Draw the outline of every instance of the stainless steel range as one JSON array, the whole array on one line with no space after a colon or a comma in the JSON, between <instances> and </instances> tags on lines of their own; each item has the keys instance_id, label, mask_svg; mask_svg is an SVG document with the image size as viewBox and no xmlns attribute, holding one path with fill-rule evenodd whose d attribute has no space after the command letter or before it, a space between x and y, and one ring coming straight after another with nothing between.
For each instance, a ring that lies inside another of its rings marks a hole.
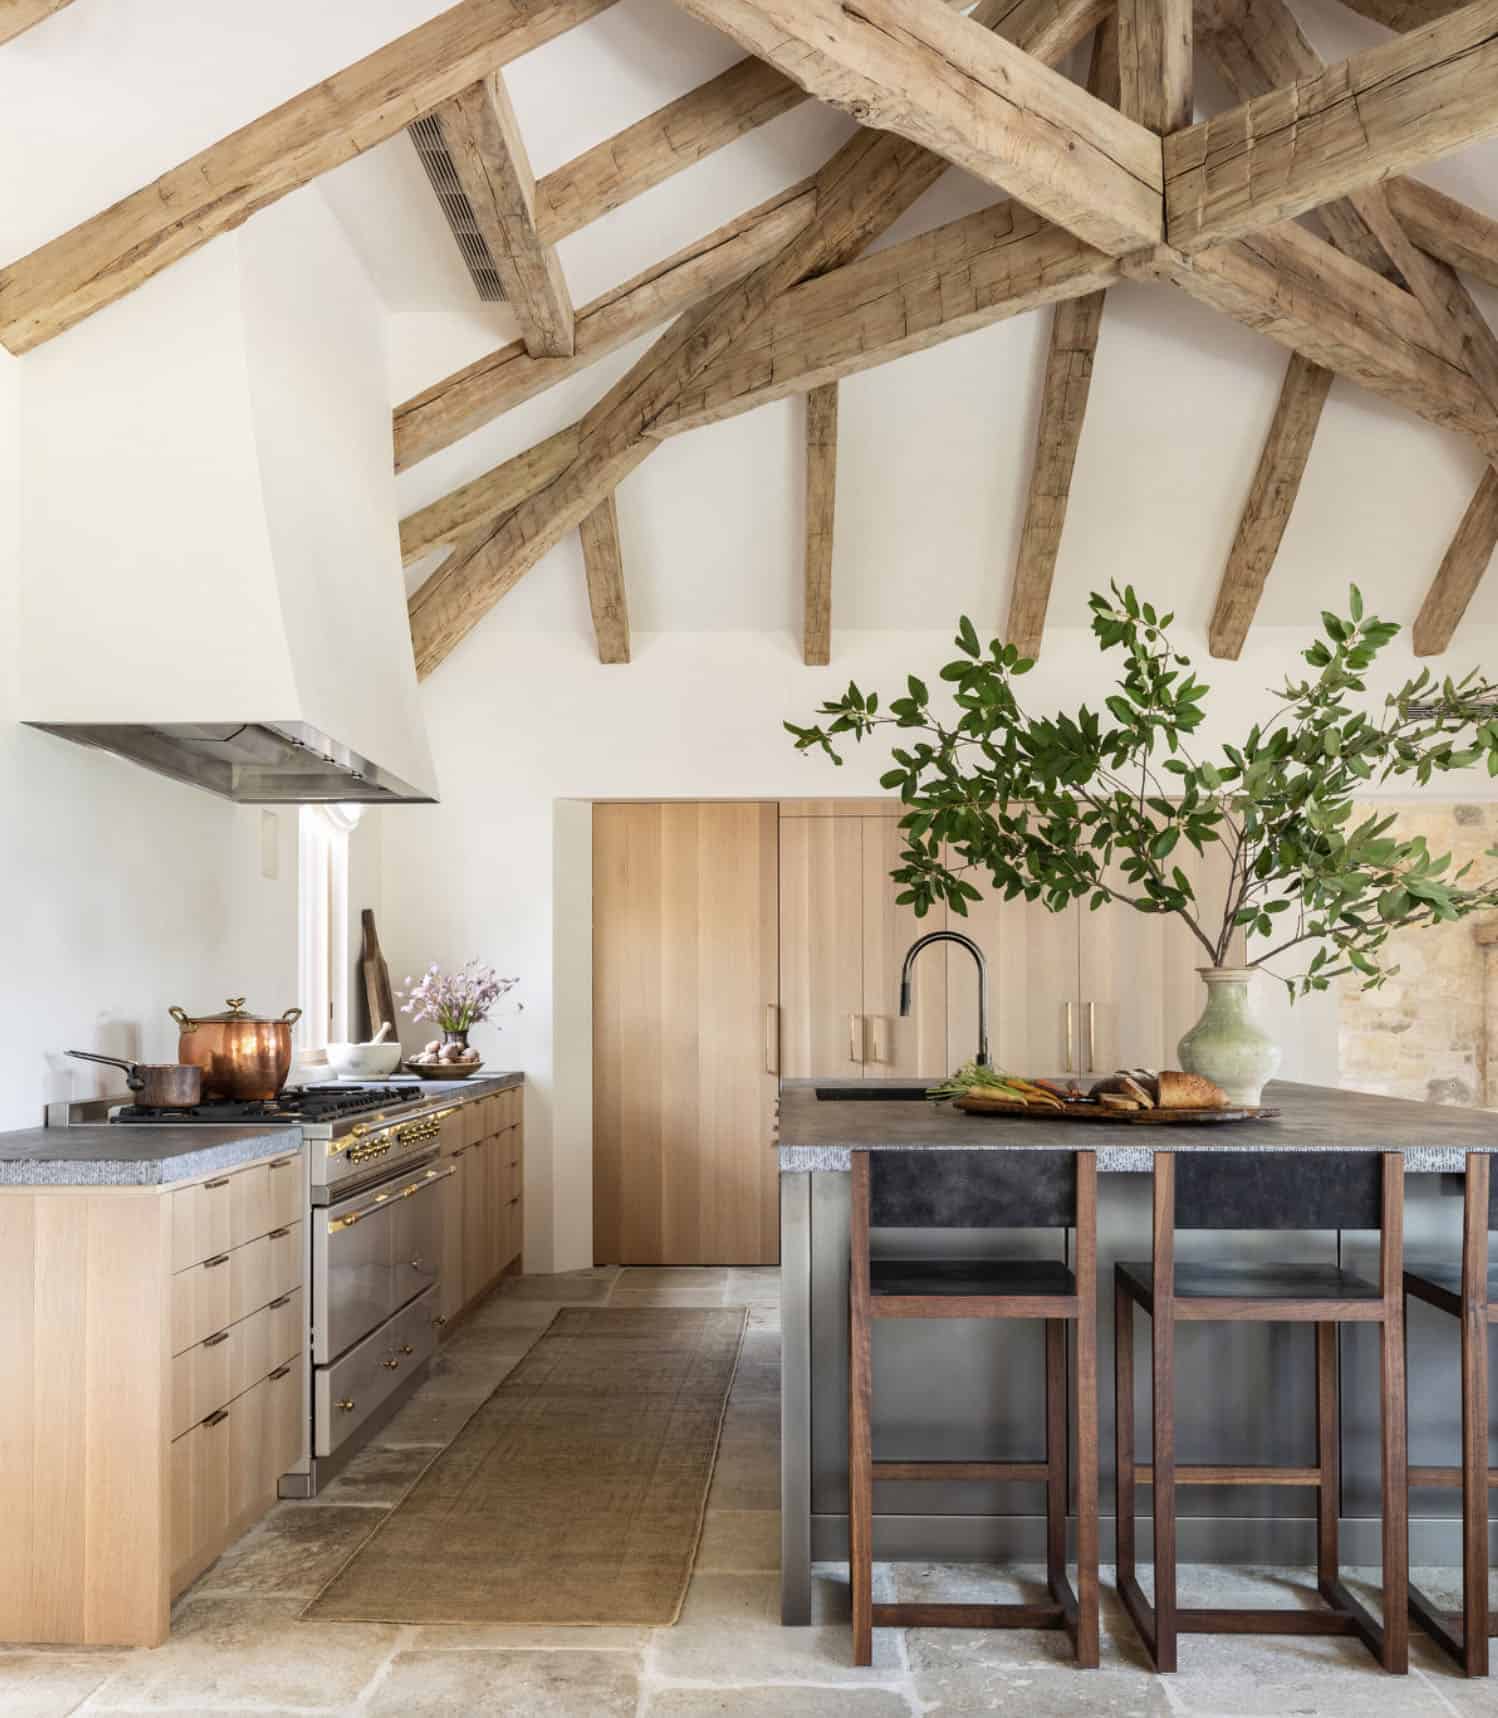
<instances>
[{"instance_id":1,"label":"stainless steel range","mask_svg":"<svg viewBox=\"0 0 1498 1718\"><path fill-rule=\"evenodd\" d=\"M445 1094L415 1082L377 1084L335 1083L288 1089L266 1102L211 1101L187 1110L158 1110L132 1104L73 1106L69 1119L98 1119L101 1107L117 1125L296 1125L302 1133L309 1161L310 1304L312 1371L311 1468L303 1490L290 1475L282 1490L310 1496L397 1410L424 1375L436 1342L437 1288L441 1238L438 1188L455 1171L438 1163L441 1125L457 1108Z\"/></svg>"}]
</instances>

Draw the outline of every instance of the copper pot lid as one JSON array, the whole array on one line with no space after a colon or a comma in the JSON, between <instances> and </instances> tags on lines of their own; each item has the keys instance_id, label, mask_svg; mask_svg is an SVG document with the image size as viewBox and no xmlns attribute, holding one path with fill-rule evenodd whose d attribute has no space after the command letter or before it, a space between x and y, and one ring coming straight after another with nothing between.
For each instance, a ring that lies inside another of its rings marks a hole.
<instances>
[{"instance_id":1,"label":"copper pot lid","mask_svg":"<svg viewBox=\"0 0 1498 1718\"><path fill-rule=\"evenodd\" d=\"M180 1006L174 1005L167 1011L183 1031L189 1031L200 1025L231 1023L262 1025L292 1024L301 1017L302 1009L293 1006L278 1017L256 1016L246 1010L244 997L227 999L227 1009L217 1014L190 1016Z\"/></svg>"}]
</instances>

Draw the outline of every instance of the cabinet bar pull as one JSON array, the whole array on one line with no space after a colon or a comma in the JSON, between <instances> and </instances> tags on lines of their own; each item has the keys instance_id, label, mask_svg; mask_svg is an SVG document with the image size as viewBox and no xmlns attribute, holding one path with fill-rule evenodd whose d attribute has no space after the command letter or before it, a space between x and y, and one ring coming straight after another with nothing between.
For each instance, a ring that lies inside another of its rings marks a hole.
<instances>
[{"instance_id":1,"label":"cabinet bar pull","mask_svg":"<svg viewBox=\"0 0 1498 1718\"><path fill-rule=\"evenodd\" d=\"M215 1190L229 1185L230 1178L226 1176L207 1181L203 1184L205 1190Z\"/></svg>"},{"instance_id":2,"label":"cabinet bar pull","mask_svg":"<svg viewBox=\"0 0 1498 1718\"><path fill-rule=\"evenodd\" d=\"M886 1041L886 1019L881 1015L872 1016L873 1046L872 1060L876 1063L885 1063L890 1060Z\"/></svg>"},{"instance_id":3,"label":"cabinet bar pull","mask_svg":"<svg viewBox=\"0 0 1498 1718\"><path fill-rule=\"evenodd\" d=\"M288 1363L277 1368L269 1374L269 1381L278 1381L286 1377L291 1372L291 1365Z\"/></svg>"},{"instance_id":4,"label":"cabinet bar pull","mask_svg":"<svg viewBox=\"0 0 1498 1718\"><path fill-rule=\"evenodd\" d=\"M289 1293L273 1300L268 1304L270 1309L278 1310L284 1307L290 1303L292 1297Z\"/></svg>"},{"instance_id":5,"label":"cabinet bar pull","mask_svg":"<svg viewBox=\"0 0 1498 1718\"><path fill-rule=\"evenodd\" d=\"M288 1157L277 1160L273 1160L268 1167L272 1170L280 1169L291 1165L295 1159Z\"/></svg>"},{"instance_id":6,"label":"cabinet bar pull","mask_svg":"<svg viewBox=\"0 0 1498 1718\"><path fill-rule=\"evenodd\" d=\"M206 1428L213 1428L229 1418L229 1409L221 1408L206 1418L201 1424Z\"/></svg>"},{"instance_id":7,"label":"cabinet bar pull","mask_svg":"<svg viewBox=\"0 0 1498 1718\"><path fill-rule=\"evenodd\" d=\"M768 1074L775 1075L779 1074L779 1008L774 1002L766 1004L765 1015L764 1071Z\"/></svg>"},{"instance_id":8,"label":"cabinet bar pull","mask_svg":"<svg viewBox=\"0 0 1498 1718\"><path fill-rule=\"evenodd\" d=\"M1096 1003L1089 1000L1085 1005L1087 1012L1088 1053L1087 1072L1097 1072L1096 1027Z\"/></svg>"},{"instance_id":9,"label":"cabinet bar pull","mask_svg":"<svg viewBox=\"0 0 1498 1718\"><path fill-rule=\"evenodd\" d=\"M230 1331L226 1329L204 1340L202 1344L203 1348L210 1348L220 1345L229 1339Z\"/></svg>"},{"instance_id":10,"label":"cabinet bar pull","mask_svg":"<svg viewBox=\"0 0 1498 1718\"><path fill-rule=\"evenodd\" d=\"M1076 1071L1074 1064L1075 1059L1074 1038L1074 1003L1068 1000L1064 1005L1065 1055L1065 1065L1064 1072L1070 1074Z\"/></svg>"},{"instance_id":11,"label":"cabinet bar pull","mask_svg":"<svg viewBox=\"0 0 1498 1718\"><path fill-rule=\"evenodd\" d=\"M862 1064L864 1060L863 1047L862 1019L858 1013L850 1013L848 1017L849 1027L849 1060L855 1063Z\"/></svg>"},{"instance_id":12,"label":"cabinet bar pull","mask_svg":"<svg viewBox=\"0 0 1498 1718\"><path fill-rule=\"evenodd\" d=\"M225 1253L208 1258L202 1262L204 1270L222 1266L228 1262L229 1255Z\"/></svg>"},{"instance_id":13,"label":"cabinet bar pull","mask_svg":"<svg viewBox=\"0 0 1498 1718\"><path fill-rule=\"evenodd\" d=\"M289 1226L276 1229L269 1232L267 1238L272 1239L281 1239L287 1237L291 1231Z\"/></svg>"}]
</instances>

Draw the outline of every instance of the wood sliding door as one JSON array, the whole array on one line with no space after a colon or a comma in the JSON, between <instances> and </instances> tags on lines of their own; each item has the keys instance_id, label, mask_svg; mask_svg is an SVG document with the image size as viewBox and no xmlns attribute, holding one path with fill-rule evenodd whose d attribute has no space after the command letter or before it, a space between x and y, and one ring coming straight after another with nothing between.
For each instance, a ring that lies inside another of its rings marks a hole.
<instances>
[{"instance_id":1,"label":"wood sliding door","mask_svg":"<svg viewBox=\"0 0 1498 1718\"><path fill-rule=\"evenodd\" d=\"M594 1250L596 1262L645 1265L764 1264L778 1261L778 1179L773 1140L778 972L778 806L772 803L607 804L595 805L593 822Z\"/></svg>"}]
</instances>

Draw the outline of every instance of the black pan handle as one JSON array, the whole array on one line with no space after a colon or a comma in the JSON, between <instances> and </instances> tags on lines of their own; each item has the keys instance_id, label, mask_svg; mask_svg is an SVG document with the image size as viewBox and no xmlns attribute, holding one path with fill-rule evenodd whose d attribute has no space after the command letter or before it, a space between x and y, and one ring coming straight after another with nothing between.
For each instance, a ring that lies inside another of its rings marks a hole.
<instances>
[{"instance_id":1,"label":"black pan handle","mask_svg":"<svg viewBox=\"0 0 1498 1718\"><path fill-rule=\"evenodd\" d=\"M71 1050L64 1052L72 1057L112 1066L124 1070L127 1077L127 1087L133 1091L141 1091L145 1085L144 1077L139 1073L137 1065L129 1061L96 1053Z\"/></svg>"}]
</instances>

